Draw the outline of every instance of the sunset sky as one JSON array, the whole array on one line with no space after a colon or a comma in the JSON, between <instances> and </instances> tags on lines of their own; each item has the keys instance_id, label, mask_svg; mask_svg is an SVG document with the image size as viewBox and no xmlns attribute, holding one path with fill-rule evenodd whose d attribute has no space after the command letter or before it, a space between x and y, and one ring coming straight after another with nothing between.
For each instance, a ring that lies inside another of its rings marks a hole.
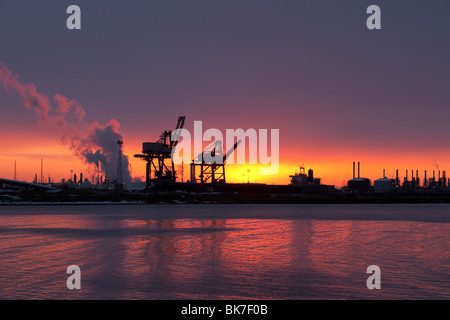
<instances>
[{"instance_id":1,"label":"sunset sky","mask_svg":"<svg viewBox=\"0 0 450 320\"><path fill-rule=\"evenodd\" d=\"M1 0L0 5L0 64L12 72L21 85L33 84L37 92L48 97L53 112L64 114L54 96L59 95L75 101L71 106L80 106L85 113L82 124L73 119L78 128L111 127L123 136L125 154L129 156L133 177L144 177L145 162L132 157L141 151L143 141L156 141L164 130L174 130L178 116L186 116L185 128L192 130L194 120L202 120L204 129L280 129L280 170L276 176L259 176L258 166L227 166L228 182L288 183L300 164L313 169L323 183L339 186L352 177L352 161L361 161L361 175L373 180L381 177L384 169L390 178L398 168L403 178L405 170L429 170L450 170L449 126L450 114L450 53L449 20L450 4L447 0L413 1L251 0L65 1L57 0L43 1ZM0 79L0 178L12 179L16 160L18 180L32 181L35 173L40 174L40 159L44 159L44 175L58 180L70 177L70 171L87 172L86 166L62 138L77 135L72 126L61 127L39 119L35 111L27 106L17 87L7 86ZM81 7L82 30L68 30L66 8L73 3ZM380 5L382 30L368 30L366 8L372 4ZM185 181L189 172L186 166Z\"/></svg>"}]
</instances>

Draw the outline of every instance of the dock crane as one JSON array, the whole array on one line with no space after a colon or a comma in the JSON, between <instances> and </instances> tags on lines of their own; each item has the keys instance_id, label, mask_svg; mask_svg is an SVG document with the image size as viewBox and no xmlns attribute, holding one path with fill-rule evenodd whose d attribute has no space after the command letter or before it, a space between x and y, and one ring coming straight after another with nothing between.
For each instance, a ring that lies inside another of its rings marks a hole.
<instances>
[{"instance_id":1,"label":"dock crane","mask_svg":"<svg viewBox=\"0 0 450 320\"><path fill-rule=\"evenodd\" d=\"M164 131L160 136L159 140L155 142L144 142L143 145L142 154L135 154L134 157L139 158L146 161L146 189L149 190L151 189L160 190L164 188L173 186L176 180L176 172L172 157L172 151L179 141L173 141L171 136L173 131ZM185 122L185 116L180 116L177 122L176 129L182 129ZM154 178L152 178L152 169L153 167ZM166 164L170 161L171 165Z\"/></svg>"},{"instance_id":2,"label":"dock crane","mask_svg":"<svg viewBox=\"0 0 450 320\"><path fill-rule=\"evenodd\" d=\"M229 157L236 149L241 142L241 140L235 143L233 147L224 155L222 149L222 140L216 140L205 148L203 152L193 159L190 165L191 171L191 182L196 183L198 179L196 177L196 167L200 167L200 173L199 178L201 184L211 183L213 186L218 183L224 184L226 183L225 170L225 166L226 162Z\"/></svg>"}]
</instances>

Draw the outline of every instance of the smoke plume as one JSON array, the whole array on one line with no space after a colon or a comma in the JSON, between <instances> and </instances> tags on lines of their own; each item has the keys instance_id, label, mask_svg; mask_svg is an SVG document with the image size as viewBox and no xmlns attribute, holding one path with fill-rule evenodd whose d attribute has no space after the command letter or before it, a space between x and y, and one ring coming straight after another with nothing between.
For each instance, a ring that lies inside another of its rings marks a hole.
<instances>
[{"instance_id":1,"label":"smoke plume","mask_svg":"<svg viewBox=\"0 0 450 320\"><path fill-rule=\"evenodd\" d=\"M433 158L433 166L437 169L435 170L439 170L439 165L436 158Z\"/></svg>"},{"instance_id":2,"label":"smoke plume","mask_svg":"<svg viewBox=\"0 0 450 320\"><path fill-rule=\"evenodd\" d=\"M83 107L74 99L70 99L60 94L55 94L52 99L42 93L38 92L34 84L24 84L19 81L19 76L8 69L3 62L0 62L0 82L7 93L12 93L20 95L24 102L25 107L34 111L37 117L39 125L48 129L56 131L60 133L62 142L67 144L73 153L85 163L100 170L112 180L116 179L119 151L117 141L122 140L122 136L119 131L120 123L116 120L112 119L109 123L102 125L96 122L90 122L86 120L86 113ZM125 183L131 182L131 176L129 170L129 165L128 156L122 155L123 178Z\"/></svg>"}]
</instances>

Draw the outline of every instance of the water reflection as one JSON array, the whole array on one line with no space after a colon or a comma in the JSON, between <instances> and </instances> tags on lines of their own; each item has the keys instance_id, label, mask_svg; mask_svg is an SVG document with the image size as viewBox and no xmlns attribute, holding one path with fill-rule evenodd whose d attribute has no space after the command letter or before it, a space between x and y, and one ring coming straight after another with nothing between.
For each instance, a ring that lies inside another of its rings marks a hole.
<instances>
[{"instance_id":1,"label":"water reflection","mask_svg":"<svg viewBox=\"0 0 450 320\"><path fill-rule=\"evenodd\" d=\"M244 218L225 219L220 213L217 219L209 217L191 219L172 215L165 219L155 218L154 214L125 207L123 212L117 209L111 214L59 214L3 215L0 224L0 298L103 299L233 299L245 298L256 299L351 298L450 298L449 252L450 246L449 224L406 221L378 221ZM67 291L65 268L72 264L80 265L82 272L82 291ZM367 265L378 264L382 270L382 291L369 291L365 286Z\"/></svg>"}]
</instances>

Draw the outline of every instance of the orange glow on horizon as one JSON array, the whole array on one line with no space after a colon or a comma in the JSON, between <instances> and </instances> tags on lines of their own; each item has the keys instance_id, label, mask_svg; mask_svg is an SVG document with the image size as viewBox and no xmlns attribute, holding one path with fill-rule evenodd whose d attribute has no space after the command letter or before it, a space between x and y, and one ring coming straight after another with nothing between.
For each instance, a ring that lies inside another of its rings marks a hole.
<instances>
[{"instance_id":1,"label":"orange glow on horizon","mask_svg":"<svg viewBox=\"0 0 450 320\"><path fill-rule=\"evenodd\" d=\"M388 178L395 178L396 170L399 169L399 177L402 182L407 169L411 178L411 171L419 170L419 177L423 180L424 170L428 170L428 177L432 176L434 169L437 177L439 172L446 170L448 163L440 160L450 158L450 152L444 151L433 153L428 151L412 153L401 150L375 150L371 148L350 148L339 150L322 146L315 148L316 144L312 143L307 147L293 151L285 149L280 144L280 162L277 174L265 176L260 174L260 169L265 166L257 164L253 165L246 165L228 164L225 169L227 182L234 183L245 183L288 184L290 180L289 176L299 172L299 166L303 164L306 170L313 169L315 177L321 178L322 184L333 185L339 188L345 185L348 180L352 178L352 161L361 162L360 176L374 180L382 177L384 168ZM14 179L14 160L17 164L17 180L32 182L36 173L40 179L40 159L44 160L44 180L48 182L48 177L52 177L52 181L59 182L63 179L69 179L72 171L77 174L81 172L90 180L89 166L83 163L79 158L72 154L68 145L62 143L59 137L40 132L33 135L22 133L15 135L13 140L6 140L2 146L2 151L0 155L0 178ZM132 177L145 180L145 162L132 156L141 152L143 139L134 133L131 139L124 133L124 140L123 153L128 156ZM183 181L189 181L189 164L185 164ZM177 166L177 174L181 182L181 167Z\"/></svg>"}]
</instances>

